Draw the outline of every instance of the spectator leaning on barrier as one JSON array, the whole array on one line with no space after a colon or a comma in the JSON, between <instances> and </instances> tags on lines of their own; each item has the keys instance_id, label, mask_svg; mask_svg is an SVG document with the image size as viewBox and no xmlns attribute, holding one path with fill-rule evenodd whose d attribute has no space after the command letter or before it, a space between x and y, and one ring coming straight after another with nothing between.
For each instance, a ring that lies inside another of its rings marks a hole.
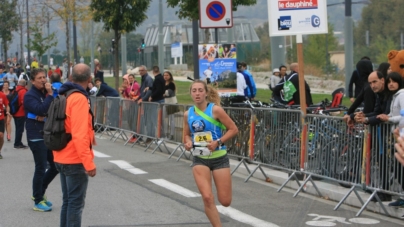
<instances>
[{"instance_id":1,"label":"spectator leaning on barrier","mask_svg":"<svg viewBox=\"0 0 404 227\"><path fill-rule=\"evenodd\" d=\"M273 71L273 73L270 78L270 88L272 91L277 84L278 84L281 79L280 72L278 68L274 68Z\"/></svg>"},{"instance_id":2,"label":"spectator leaning on barrier","mask_svg":"<svg viewBox=\"0 0 404 227\"><path fill-rule=\"evenodd\" d=\"M36 211L52 211L52 203L48 201L45 195L45 192L48 186L58 173L54 163L54 159L52 151L48 149L45 145L42 134L45 118L51 103L53 100L53 92L51 84L47 82L45 71L41 69L33 69L31 78L32 86L30 90L25 94L23 102L26 117L26 125L25 123L28 144L33 154L35 165L35 170L32 183L33 193L32 198L35 204L33 209Z\"/></svg>"},{"instance_id":3,"label":"spectator leaning on barrier","mask_svg":"<svg viewBox=\"0 0 404 227\"><path fill-rule=\"evenodd\" d=\"M161 103L164 103L164 97L165 81L162 75L161 74L158 66L153 66L153 69L154 79L151 91L151 94L149 98L149 101Z\"/></svg>"},{"instance_id":4,"label":"spectator leaning on barrier","mask_svg":"<svg viewBox=\"0 0 404 227\"><path fill-rule=\"evenodd\" d=\"M254 79L252 75L247 68L247 64L245 62L241 62L243 71L248 77L250 81L251 85L249 88L247 96L248 97L253 100L255 97L257 92L256 85Z\"/></svg>"},{"instance_id":5,"label":"spectator leaning on barrier","mask_svg":"<svg viewBox=\"0 0 404 227\"><path fill-rule=\"evenodd\" d=\"M88 183L88 176L93 177L96 175L96 166L93 160L94 156L92 145L95 145L95 140L93 127L94 117L90 108L90 102L86 90L87 85L91 82L91 70L87 65L79 63L74 67L72 73L73 83L68 82L63 84L59 91L62 95L70 90L75 89L80 90L71 94L66 101L66 118L65 122L66 132L71 133L72 137L71 141L62 150L53 152L56 165L59 171L63 197L63 203L60 216L60 226L81 226L81 222L82 212L84 208L86 194Z\"/></svg>"},{"instance_id":6,"label":"spectator leaning on barrier","mask_svg":"<svg viewBox=\"0 0 404 227\"><path fill-rule=\"evenodd\" d=\"M95 78L95 83L98 89L98 92L96 94L97 97L101 96L108 97L119 97L119 93L114 89L106 84L107 83L102 83L100 78Z\"/></svg>"},{"instance_id":7,"label":"spectator leaning on barrier","mask_svg":"<svg viewBox=\"0 0 404 227\"><path fill-rule=\"evenodd\" d=\"M370 126L375 126L381 123L383 121L376 116L383 114L389 114L390 110L391 99L388 98L388 92L385 86L385 80L384 75L380 72L376 71L371 73L368 78L368 81L371 88L376 95L376 103L373 112L365 114L361 112L356 113L354 120L358 123L362 123L372 125ZM387 170L388 157L385 151L377 157L376 157L380 167L380 176L386 176ZM391 195L384 193L379 192L378 194L379 198L383 201L391 201ZM389 184L388 180L382 177L383 180L382 185L382 189L389 190ZM377 140L378 143L384 145L386 135L380 135L381 140ZM380 133L384 133L382 129ZM377 201L374 198L373 201Z\"/></svg>"},{"instance_id":8,"label":"spectator leaning on barrier","mask_svg":"<svg viewBox=\"0 0 404 227\"><path fill-rule=\"evenodd\" d=\"M151 94L151 90L153 85L153 79L148 75L146 66L142 65L143 66L139 66L139 72L141 76L140 97L135 101L139 101L137 102L140 103L143 101L148 101Z\"/></svg>"}]
</instances>

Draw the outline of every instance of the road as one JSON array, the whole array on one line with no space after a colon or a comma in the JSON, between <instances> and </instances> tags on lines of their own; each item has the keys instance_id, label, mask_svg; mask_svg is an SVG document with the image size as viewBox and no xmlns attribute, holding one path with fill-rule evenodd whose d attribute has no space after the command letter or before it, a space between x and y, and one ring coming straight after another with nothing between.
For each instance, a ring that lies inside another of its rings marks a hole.
<instances>
[{"instance_id":1,"label":"road","mask_svg":"<svg viewBox=\"0 0 404 227\"><path fill-rule=\"evenodd\" d=\"M167 154L158 152L152 155L150 151L144 152L144 147L136 145L132 148L119 142L113 143L106 138L98 140L98 146L95 146L96 154L97 175L90 179L82 222L82 226L99 227L159 226L170 227L188 226L193 227L205 227L210 225L204 213L202 201L192 176L190 165L190 161L184 160L176 162L174 158L168 159ZM279 186L256 178L251 179L248 183L244 183L245 175L237 171L233 176L233 201L230 208L221 207L217 201L223 226L235 227L250 226L286 227L307 226L365 226L396 227L404 225L402 220L391 218L371 212L366 211L358 218L354 216L358 210L345 206L334 212L335 202L321 199L301 192L297 198L292 197L293 191L285 189L280 192L276 191ZM30 198L32 193L31 184L34 166L31 150L17 150L12 148L12 142L6 142L2 152L4 159L0 160L0 179L1 183L0 192L0 227L28 227L32 226L53 227L58 226L60 209L62 201L59 177L57 176L48 188L47 195L48 199L53 202L53 210L47 213L32 211L33 203Z\"/></svg>"}]
</instances>

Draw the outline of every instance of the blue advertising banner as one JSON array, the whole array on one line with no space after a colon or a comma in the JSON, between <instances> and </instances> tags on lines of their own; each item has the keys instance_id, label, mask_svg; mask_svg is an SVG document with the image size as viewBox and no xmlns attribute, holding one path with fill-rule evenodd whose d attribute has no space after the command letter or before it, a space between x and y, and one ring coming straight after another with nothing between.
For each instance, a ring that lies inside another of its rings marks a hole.
<instances>
[{"instance_id":1,"label":"blue advertising banner","mask_svg":"<svg viewBox=\"0 0 404 227\"><path fill-rule=\"evenodd\" d=\"M221 96L230 96L236 94L237 88L235 72L237 71L236 46L233 44L205 44L203 45L199 45L199 78L214 86L218 91Z\"/></svg>"}]
</instances>

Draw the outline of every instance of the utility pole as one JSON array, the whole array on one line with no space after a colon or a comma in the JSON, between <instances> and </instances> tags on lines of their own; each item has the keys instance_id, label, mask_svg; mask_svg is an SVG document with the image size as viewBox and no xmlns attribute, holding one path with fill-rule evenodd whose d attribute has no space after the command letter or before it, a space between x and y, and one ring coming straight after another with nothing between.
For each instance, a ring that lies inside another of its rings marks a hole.
<instances>
[{"instance_id":1,"label":"utility pole","mask_svg":"<svg viewBox=\"0 0 404 227\"><path fill-rule=\"evenodd\" d=\"M75 0L73 3L73 41L74 57L74 63L77 64L78 62L77 44L77 35L76 22L75 5Z\"/></svg>"},{"instance_id":2,"label":"utility pole","mask_svg":"<svg viewBox=\"0 0 404 227\"><path fill-rule=\"evenodd\" d=\"M50 34L50 19L49 8L47 11L47 35L49 38ZM50 48L48 48L47 53L47 57L48 67L49 69L51 65L50 64Z\"/></svg>"},{"instance_id":3,"label":"utility pole","mask_svg":"<svg viewBox=\"0 0 404 227\"><path fill-rule=\"evenodd\" d=\"M352 0L345 0L345 23L344 27L345 31L344 33L345 43L345 94L348 95L348 91L351 74L353 70L353 61L354 63L353 54L353 30L352 9Z\"/></svg>"},{"instance_id":4,"label":"utility pole","mask_svg":"<svg viewBox=\"0 0 404 227\"><path fill-rule=\"evenodd\" d=\"M127 42L126 33L122 33L121 36L121 61L122 67L121 65L122 72L122 76L126 74L127 72Z\"/></svg>"},{"instance_id":5,"label":"utility pole","mask_svg":"<svg viewBox=\"0 0 404 227\"><path fill-rule=\"evenodd\" d=\"M158 47L158 65L160 69L161 72L164 72L164 54L163 31L163 7L162 0L159 0L159 24Z\"/></svg>"},{"instance_id":6,"label":"utility pole","mask_svg":"<svg viewBox=\"0 0 404 227\"><path fill-rule=\"evenodd\" d=\"M26 0L26 8L27 24L27 55L28 53L27 60L27 65L30 65L31 61L30 63L30 46L29 29L29 9L28 0Z\"/></svg>"},{"instance_id":7,"label":"utility pole","mask_svg":"<svg viewBox=\"0 0 404 227\"><path fill-rule=\"evenodd\" d=\"M91 20L91 72L94 72L94 66L95 68L94 63L94 22L95 21ZM101 60L100 58L99 60ZM94 76L95 78L95 75Z\"/></svg>"}]
</instances>

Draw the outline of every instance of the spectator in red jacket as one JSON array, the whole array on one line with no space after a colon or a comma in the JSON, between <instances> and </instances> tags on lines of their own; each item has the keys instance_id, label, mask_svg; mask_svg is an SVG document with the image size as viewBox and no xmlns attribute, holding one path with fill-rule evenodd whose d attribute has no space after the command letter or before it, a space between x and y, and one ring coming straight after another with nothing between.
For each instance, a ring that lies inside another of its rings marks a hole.
<instances>
[{"instance_id":1,"label":"spectator in red jacket","mask_svg":"<svg viewBox=\"0 0 404 227\"><path fill-rule=\"evenodd\" d=\"M24 96L27 91L26 85L26 81L24 80L20 80L17 85L15 92L18 92L18 103L20 107L17 112L13 115L15 126L15 133L14 148L19 149L25 149L28 147L22 143L22 136L24 131L25 121L25 113L23 105Z\"/></svg>"}]
</instances>

